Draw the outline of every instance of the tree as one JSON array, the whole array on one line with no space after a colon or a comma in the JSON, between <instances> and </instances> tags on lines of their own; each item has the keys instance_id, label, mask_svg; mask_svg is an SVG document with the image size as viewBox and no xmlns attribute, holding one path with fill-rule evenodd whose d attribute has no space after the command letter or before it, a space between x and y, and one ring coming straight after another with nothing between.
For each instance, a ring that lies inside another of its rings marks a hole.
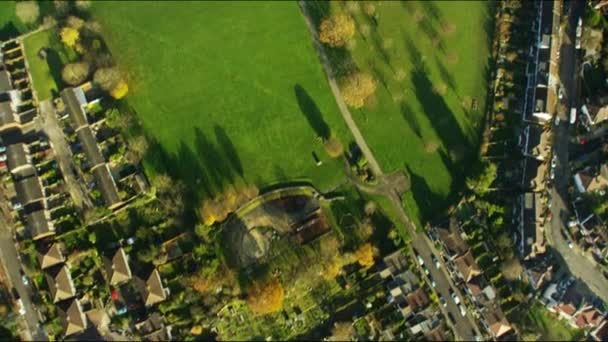
<instances>
[{"instance_id":1,"label":"tree","mask_svg":"<svg viewBox=\"0 0 608 342\"><path fill-rule=\"evenodd\" d=\"M352 338L355 332L353 327L352 322L336 322L331 330L331 334L330 341L350 341Z\"/></svg>"},{"instance_id":2,"label":"tree","mask_svg":"<svg viewBox=\"0 0 608 342\"><path fill-rule=\"evenodd\" d=\"M78 17L74 16L69 16L66 20L66 24L67 26L76 30L80 30L85 24L85 21L82 19Z\"/></svg>"},{"instance_id":3,"label":"tree","mask_svg":"<svg viewBox=\"0 0 608 342\"><path fill-rule=\"evenodd\" d=\"M344 14L337 14L324 19L321 23L319 31L320 31L319 37L320 41L334 47L341 47L345 45L345 43L353 37L355 32L355 24L352 18Z\"/></svg>"},{"instance_id":4,"label":"tree","mask_svg":"<svg viewBox=\"0 0 608 342\"><path fill-rule=\"evenodd\" d=\"M60 33L61 41L67 46L73 48L75 47L79 39L80 35L78 30L72 27L65 27L61 29Z\"/></svg>"},{"instance_id":5,"label":"tree","mask_svg":"<svg viewBox=\"0 0 608 342\"><path fill-rule=\"evenodd\" d=\"M369 242L363 245L356 250L354 254L355 260L362 266L366 268L373 266L375 262L374 258L377 253L377 249Z\"/></svg>"},{"instance_id":6,"label":"tree","mask_svg":"<svg viewBox=\"0 0 608 342\"><path fill-rule=\"evenodd\" d=\"M110 95L115 99L120 99L124 97L127 94L129 89L127 84L124 80L120 80L116 86L110 91Z\"/></svg>"},{"instance_id":7,"label":"tree","mask_svg":"<svg viewBox=\"0 0 608 342\"><path fill-rule=\"evenodd\" d=\"M359 232L360 238L364 241L368 240L370 238L374 231L374 227L370 219L366 218L359 224L358 229L359 227Z\"/></svg>"},{"instance_id":8,"label":"tree","mask_svg":"<svg viewBox=\"0 0 608 342\"><path fill-rule=\"evenodd\" d=\"M76 2L75 0L75 5L79 10L84 11L90 8L91 4L91 1L85 0L77 0Z\"/></svg>"},{"instance_id":9,"label":"tree","mask_svg":"<svg viewBox=\"0 0 608 342\"><path fill-rule=\"evenodd\" d=\"M80 84L85 81L89 74L90 67L88 63L83 61L83 62L70 63L65 65L62 71L62 78L67 84L75 86Z\"/></svg>"},{"instance_id":10,"label":"tree","mask_svg":"<svg viewBox=\"0 0 608 342\"><path fill-rule=\"evenodd\" d=\"M98 85L104 90L109 92L116 88L116 87L122 79L119 70L115 67L108 67L106 68L101 68L96 71L94 75L94 82Z\"/></svg>"},{"instance_id":11,"label":"tree","mask_svg":"<svg viewBox=\"0 0 608 342\"><path fill-rule=\"evenodd\" d=\"M482 196L486 194L489 190L496 177L496 173L497 169L495 164L487 161L480 163L479 170L476 175L466 179L466 186L476 194Z\"/></svg>"},{"instance_id":12,"label":"tree","mask_svg":"<svg viewBox=\"0 0 608 342\"><path fill-rule=\"evenodd\" d=\"M172 178L165 174L159 174L152 179L152 182L154 186L159 194L166 194L170 192L171 188L175 187L174 186L174 183L172 179Z\"/></svg>"},{"instance_id":13,"label":"tree","mask_svg":"<svg viewBox=\"0 0 608 342\"><path fill-rule=\"evenodd\" d=\"M343 153L344 149L342 144L339 138L335 137L330 137L329 139L325 140L324 145L326 151L328 155L332 158L336 158L340 157Z\"/></svg>"},{"instance_id":14,"label":"tree","mask_svg":"<svg viewBox=\"0 0 608 342\"><path fill-rule=\"evenodd\" d=\"M17 3L15 9L16 15L23 23L28 24L32 24L38 19L39 15L39 7L36 1L21 1Z\"/></svg>"},{"instance_id":15,"label":"tree","mask_svg":"<svg viewBox=\"0 0 608 342\"><path fill-rule=\"evenodd\" d=\"M216 219L213 206L213 201L209 199L205 199L207 200L204 200L201 206L200 213L202 220L205 225L209 226L213 225L216 221Z\"/></svg>"},{"instance_id":16,"label":"tree","mask_svg":"<svg viewBox=\"0 0 608 342\"><path fill-rule=\"evenodd\" d=\"M136 164L140 162L147 151L149 147L148 141L145 136L139 135L129 140L128 144L129 150L127 157L131 163Z\"/></svg>"},{"instance_id":17,"label":"tree","mask_svg":"<svg viewBox=\"0 0 608 342\"><path fill-rule=\"evenodd\" d=\"M279 280L275 278L264 283L254 282L248 290L247 302L251 310L256 314L260 314L262 315L278 311L282 308L284 297L284 290Z\"/></svg>"},{"instance_id":18,"label":"tree","mask_svg":"<svg viewBox=\"0 0 608 342\"><path fill-rule=\"evenodd\" d=\"M372 76L366 73L356 72L342 79L340 83L340 89L346 104L355 108L361 108L365 103L366 99L374 93L377 86L376 82Z\"/></svg>"}]
</instances>

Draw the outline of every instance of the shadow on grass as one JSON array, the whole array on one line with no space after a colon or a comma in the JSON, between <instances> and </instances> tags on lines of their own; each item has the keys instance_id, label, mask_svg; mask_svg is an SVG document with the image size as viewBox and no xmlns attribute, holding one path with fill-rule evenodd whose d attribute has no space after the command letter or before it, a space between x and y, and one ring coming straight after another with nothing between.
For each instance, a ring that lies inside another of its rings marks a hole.
<instances>
[{"instance_id":1,"label":"shadow on grass","mask_svg":"<svg viewBox=\"0 0 608 342\"><path fill-rule=\"evenodd\" d=\"M408 167L405 168L410 173L411 186L410 190L417 205L419 210L422 223L428 222L436 218L441 210L446 207L449 203L447 199L434 193L430 188L424 177L416 174Z\"/></svg>"},{"instance_id":2,"label":"shadow on grass","mask_svg":"<svg viewBox=\"0 0 608 342\"><path fill-rule=\"evenodd\" d=\"M410 127L415 134L420 138L422 138L421 129L421 128L417 119L413 111L409 105L405 102L401 102L400 105L400 111L402 115L402 116L406 122Z\"/></svg>"},{"instance_id":3,"label":"shadow on grass","mask_svg":"<svg viewBox=\"0 0 608 342\"><path fill-rule=\"evenodd\" d=\"M46 61L49 67L50 73L58 89L62 89L64 87L64 83L61 74L63 64L59 55L58 52L53 49L47 48L46 50L47 54ZM53 97L57 97L59 95L57 90L52 90ZM38 56L34 56L34 58L38 58Z\"/></svg>"},{"instance_id":4,"label":"shadow on grass","mask_svg":"<svg viewBox=\"0 0 608 342\"><path fill-rule=\"evenodd\" d=\"M18 36L20 33L16 26L11 22L9 22L5 24L0 28L0 41L2 41L10 39Z\"/></svg>"},{"instance_id":5,"label":"shadow on grass","mask_svg":"<svg viewBox=\"0 0 608 342\"><path fill-rule=\"evenodd\" d=\"M302 113L306 118L310 126L315 132L315 134L325 140L329 138L331 133L330 128L324 119L323 115L314 101L303 87L298 84L294 85L294 92L300 109Z\"/></svg>"}]
</instances>

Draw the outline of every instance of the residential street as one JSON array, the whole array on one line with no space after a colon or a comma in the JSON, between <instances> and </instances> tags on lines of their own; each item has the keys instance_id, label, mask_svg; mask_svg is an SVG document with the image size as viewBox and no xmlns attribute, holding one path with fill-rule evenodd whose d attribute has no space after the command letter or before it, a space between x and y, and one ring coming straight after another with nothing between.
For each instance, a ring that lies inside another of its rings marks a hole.
<instances>
[{"instance_id":1,"label":"residential street","mask_svg":"<svg viewBox=\"0 0 608 342\"><path fill-rule=\"evenodd\" d=\"M557 113L563 123L554 128L554 140L553 149L558 161L555 171L556 175L552 191L553 201L552 210L553 218L549 230L546 234L549 242L557 252L561 254L568 267L569 271L584 283L601 298L608 303L608 288L606 280L591 261L576 248L569 248L567 242L559 230L566 228L571 215L570 208L570 199L567 192L568 185L571 179L568 162L569 127L568 122L568 116L570 105L568 109ZM563 87L566 103L578 106L576 86L577 66L577 52L575 48L575 34L578 17L582 11L581 3L573 1L571 11L568 18L569 23L562 35L561 55L559 76Z\"/></svg>"},{"instance_id":2,"label":"residential street","mask_svg":"<svg viewBox=\"0 0 608 342\"><path fill-rule=\"evenodd\" d=\"M38 319L38 313L31 301L31 290L22 283L20 272L21 265L12 235L11 231L3 218L0 218L0 258L11 280L13 286L17 291L21 298L26 311L25 316L25 320L27 324L31 339L38 341L47 340L47 337Z\"/></svg>"},{"instance_id":3,"label":"residential street","mask_svg":"<svg viewBox=\"0 0 608 342\"><path fill-rule=\"evenodd\" d=\"M313 43L317 50L333 93L341 113L355 140L369 164L378 181L378 185L368 192L382 195L389 198L412 239L411 246L419 252L426 265L432 265L431 253L436 254L437 259L441 259L430 241L427 240L425 234L418 234L414 225L404 211L397 189L399 188L398 177L386 177L353 119L343 99L324 50L317 36L304 1L299 1L307 24L313 38ZM475 335L479 334L477 328L470 319L470 312L465 318L461 315L458 307L450 297L449 290L452 286L456 293L460 293L457 288L453 287L444 266L439 270L433 267L428 267L432 276L436 283L435 290L445 298L448 304L446 308L441 308L442 312L448 311L454 319L454 329L457 336L460 340L470 341L475 339ZM368 186L360 189L363 191L370 190Z\"/></svg>"}]
</instances>

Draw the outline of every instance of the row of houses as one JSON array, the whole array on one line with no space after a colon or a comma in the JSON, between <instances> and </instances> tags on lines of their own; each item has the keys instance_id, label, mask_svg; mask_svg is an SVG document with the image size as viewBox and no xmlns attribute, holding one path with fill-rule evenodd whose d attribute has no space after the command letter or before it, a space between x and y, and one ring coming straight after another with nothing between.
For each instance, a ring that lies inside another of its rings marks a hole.
<instances>
[{"instance_id":1,"label":"row of houses","mask_svg":"<svg viewBox=\"0 0 608 342\"><path fill-rule=\"evenodd\" d=\"M514 338L517 334L513 326L509 323L497 302L497 291L487 280L482 269L478 265L470 248L463 238L465 235L460 226L461 224L456 217L452 216L447 223L433 226L429 235L431 239L441 246L440 253L446 265L449 274L457 285L470 300L470 311L475 312L481 324L493 339L500 340L506 340Z\"/></svg>"}]
</instances>

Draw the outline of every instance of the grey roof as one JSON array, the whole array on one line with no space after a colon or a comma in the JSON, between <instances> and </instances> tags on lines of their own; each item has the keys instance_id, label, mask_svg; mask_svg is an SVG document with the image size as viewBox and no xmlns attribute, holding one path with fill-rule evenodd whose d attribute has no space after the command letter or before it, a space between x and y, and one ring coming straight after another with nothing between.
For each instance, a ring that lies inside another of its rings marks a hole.
<instances>
[{"instance_id":1,"label":"grey roof","mask_svg":"<svg viewBox=\"0 0 608 342\"><path fill-rule=\"evenodd\" d=\"M116 285L127 281L131 279L132 275L128 260L123 248L119 248L112 257L113 258L104 257L103 261L105 266L107 275L109 279L110 285Z\"/></svg>"},{"instance_id":2,"label":"grey roof","mask_svg":"<svg viewBox=\"0 0 608 342\"><path fill-rule=\"evenodd\" d=\"M81 143L85 154L91 167L104 163L105 161L98 147L96 139L92 131L89 127L85 127L77 130L77 136Z\"/></svg>"},{"instance_id":3,"label":"grey roof","mask_svg":"<svg viewBox=\"0 0 608 342\"><path fill-rule=\"evenodd\" d=\"M61 303L57 306L58 308L58 313L62 320L63 321L64 333L65 336L69 336L83 331L87 328L87 320L82 310L82 308L78 299L74 299L67 302Z\"/></svg>"},{"instance_id":4,"label":"grey roof","mask_svg":"<svg viewBox=\"0 0 608 342\"><path fill-rule=\"evenodd\" d=\"M18 143L16 144L8 145L6 149L7 163L9 170L13 171L22 166L27 165L31 165L28 161L26 147L25 143Z\"/></svg>"},{"instance_id":5,"label":"grey roof","mask_svg":"<svg viewBox=\"0 0 608 342\"><path fill-rule=\"evenodd\" d=\"M5 70L1 70L0 73L0 93L2 93L13 89L11 79L10 81L10 76L9 72Z\"/></svg>"},{"instance_id":6,"label":"grey roof","mask_svg":"<svg viewBox=\"0 0 608 342\"><path fill-rule=\"evenodd\" d=\"M47 280L53 301L55 303L73 297L76 293L72 279L69 271L65 264L64 264L59 267L54 268L46 273Z\"/></svg>"},{"instance_id":7,"label":"grey roof","mask_svg":"<svg viewBox=\"0 0 608 342\"><path fill-rule=\"evenodd\" d=\"M15 121L12 108L11 107L10 102L6 101L4 102L0 102L0 127L6 125L10 124L15 123Z\"/></svg>"},{"instance_id":8,"label":"grey roof","mask_svg":"<svg viewBox=\"0 0 608 342\"><path fill-rule=\"evenodd\" d=\"M43 199L43 195L41 186L38 177L28 177L15 182L15 187L19 201L22 205L26 205L30 203L38 201Z\"/></svg>"},{"instance_id":9,"label":"grey roof","mask_svg":"<svg viewBox=\"0 0 608 342\"><path fill-rule=\"evenodd\" d=\"M41 210L34 211L25 215L26 226L30 233L33 238L36 239L42 238L49 235L54 234L54 232L49 224L48 219L43 209L39 209Z\"/></svg>"},{"instance_id":10,"label":"grey roof","mask_svg":"<svg viewBox=\"0 0 608 342\"><path fill-rule=\"evenodd\" d=\"M76 128L89 124L86 118L86 114L82 108L77 98L73 88L68 88L62 91L61 96L65 106L68 111L70 116L73 121Z\"/></svg>"},{"instance_id":11,"label":"grey roof","mask_svg":"<svg viewBox=\"0 0 608 342\"><path fill-rule=\"evenodd\" d=\"M105 164L102 166L100 166L94 169L92 172L96 180L98 188L106 205L111 206L115 205L121 201L115 182L111 174L108 166Z\"/></svg>"}]
</instances>

